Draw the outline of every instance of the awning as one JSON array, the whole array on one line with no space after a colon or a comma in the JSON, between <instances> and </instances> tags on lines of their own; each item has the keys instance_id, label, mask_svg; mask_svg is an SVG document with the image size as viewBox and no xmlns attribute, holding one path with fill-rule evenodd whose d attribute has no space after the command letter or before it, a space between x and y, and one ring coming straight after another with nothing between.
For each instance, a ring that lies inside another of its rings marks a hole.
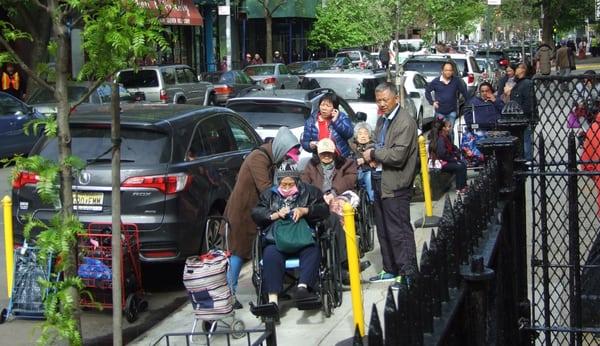
<instances>
[{"instance_id":1,"label":"awning","mask_svg":"<svg viewBox=\"0 0 600 346\"><path fill-rule=\"evenodd\" d=\"M135 0L140 6L145 7L151 10L158 10L159 4L162 6L163 10L160 16L160 22L166 25L178 25L203 26L203 19L197 8L194 4L192 0Z\"/></svg>"}]
</instances>

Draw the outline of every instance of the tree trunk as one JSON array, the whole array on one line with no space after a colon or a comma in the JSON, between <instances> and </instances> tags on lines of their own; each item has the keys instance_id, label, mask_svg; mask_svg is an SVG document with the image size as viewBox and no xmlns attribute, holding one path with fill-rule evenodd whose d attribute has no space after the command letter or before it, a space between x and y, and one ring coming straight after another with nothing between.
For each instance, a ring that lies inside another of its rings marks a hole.
<instances>
[{"instance_id":1,"label":"tree trunk","mask_svg":"<svg viewBox=\"0 0 600 346\"><path fill-rule=\"evenodd\" d=\"M69 125L69 114L70 106L68 101L67 80L69 73L69 37L63 22L64 18L57 18L52 25L56 38L57 47L56 66L56 78L55 97L58 101L57 116L60 174L60 199L62 204L61 217L66 220L72 216L73 212L72 177L72 171L71 166L64 164L67 158L71 156L71 137ZM79 305L79 291L75 288L70 288L68 292L73 302L75 310L74 317L77 331L81 334L81 322L80 324L81 311ZM71 277L77 277L76 265L77 255L77 241L72 244L73 248L69 257L65 262L69 264L65 269L64 276ZM50 0L49 5L53 12L60 16L61 11L58 8L59 0Z\"/></svg>"},{"instance_id":2,"label":"tree trunk","mask_svg":"<svg viewBox=\"0 0 600 346\"><path fill-rule=\"evenodd\" d=\"M548 5L544 4L543 8L542 31L542 41L554 47L553 33L553 29L554 17L550 12L551 9L549 3Z\"/></svg>"},{"instance_id":3,"label":"tree trunk","mask_svg":"<svg viewBox=\"0 0 600 346\"><path fill-rule=\"evenodd\" d=\"M272 56L273 52L272 45L272 17L271 13L267 10L266 11L265 19L266 25L266 51L265 53L266 63L272 63Z\"/></svg>"}]
</instances>

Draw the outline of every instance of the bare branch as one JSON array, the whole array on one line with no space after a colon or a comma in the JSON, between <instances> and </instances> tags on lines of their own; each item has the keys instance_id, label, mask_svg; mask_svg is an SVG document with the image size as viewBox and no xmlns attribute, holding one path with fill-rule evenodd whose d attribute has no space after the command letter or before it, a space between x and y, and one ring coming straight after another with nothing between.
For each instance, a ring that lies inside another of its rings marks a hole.
<instances>
[{"instance_id":1,"label":"bare branch","mask_svg":"<svg viewBox=\"0 0 600 346\"><path fill-rule=\"evenodd\" d=\"M279 1L277 5L272 9L270 13L271 13L271 15L273 14L282 6L288 1L284 0L283 1Z\"/></svg>"},{"instance_id":2,"label":"bare branch","mask_svg":"<svg viewBox=\"0 0 600 346\"><path fill-rule=\"evenodd\" d=\"M50 8L47 6L43 4L38 0L31 0L31 2L48 13L51 14Z\"/></svg>"},{"instance_id":3,"label":"bare branch","mask_svg":"<svg viewBox=\"0 0 600 346\"><path fill-rule=\"evenodd\" d=\"M28 77L32 78L36 82L43 87L54 93L55 89L49 84L35 73L18 55L6 40L0 35L0 43L8 52L12 54L12 55L19 64L22 69L28 74Z\"/></svg>"},{"instance_id":4,"label":"bare branch","mask_svg":"<svg viewBox=\"0 0 600 346\"><path fill-rule=\"evenodd\" d=\"M71 105L69 112L69 117L73 111L77 107L83 103L87 101L90 96L105 80L103 79L97 79L92 85L85 94L80 97L73 105Z\"/></svg>"}]
</instances>

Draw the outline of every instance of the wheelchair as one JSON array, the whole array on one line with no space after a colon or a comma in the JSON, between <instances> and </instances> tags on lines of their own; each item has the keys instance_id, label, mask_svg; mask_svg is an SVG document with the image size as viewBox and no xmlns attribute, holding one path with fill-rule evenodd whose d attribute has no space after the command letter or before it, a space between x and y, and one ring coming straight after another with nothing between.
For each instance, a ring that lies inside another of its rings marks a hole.
<instances>
[{"instance_id":1,"label":"wheelchair","mask_svg":"<svg viewBox=\"0 0 600 346\"><path fill-rule=\"evenodd\" d=\"M299 310L313 310L321 308L325 316L329 318L333 309L337 307L341 306L343 293L342 288L342 282L341 261L338 254L338 242L340 241L334 232L324 227L322 223L317 226L316 238L321 252L321 259L319 264L318 277L318 287L315 287L318 299L314 301L307 302L303 302L297 306ZM264 230L258 228L258 235L254 242L252 266L252 281L256 291L258 306L268 303L267 295L263 291L262 253L265 235ZM297 258L290 258L285 261L285 266L284 291L280 293L280 297L285 296L291 289L297 285L298 280L294 274L296 270L300 268L300 260Z\"/></svg>"},{"instance_id":2,"label":"wheelchair","mask_svg":"<svg viewBox=\"0 0 600 346\"><path fill-rule=\"evenodd\" d=\"M360 199L359 205L355 209L355 219L356 231L358 238L359 256L363 257L365 253L372 251L374 247L374 230L375 226L374 215L374 210L373 203L369 203L369 197L366 188L358 184L357 189L357 193Z\"/></svg>"}]
</instances>

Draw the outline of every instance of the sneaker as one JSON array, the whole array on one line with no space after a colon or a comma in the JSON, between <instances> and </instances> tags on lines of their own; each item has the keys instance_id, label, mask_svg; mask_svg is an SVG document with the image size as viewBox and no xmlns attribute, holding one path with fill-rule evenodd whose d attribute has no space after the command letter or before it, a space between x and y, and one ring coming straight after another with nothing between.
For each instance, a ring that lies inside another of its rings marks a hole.
<instances>
[{"instance_id":1,"label":"sneaker","mask_svg":"<svg viewBox=\"0 0 600 346\"><path fill-rule=\"evenodd\" d=\"M240 310L238 309L243 309L243 305L241 304L237 298L236 297L233 305L233 309Z\"/></svg>"},{"instance_id":2,"label":"sneaker","mask_svg":"<svg viewBox=\"0 0 600 346\"><path fill-rule=\"evenodd\" d=\"M399 290L401 286L402 276L396 276L393 283L391 284L391 288L394 290Z\"/></svg>"},{"instance_id":3,"label":"sneaker","mask_svg":"<svg viewBox=\"0 0 600 346\"><path fill-rule=\"evenodd\" d=\"M396 277L394 274L383 271L380 272L380 273L370 278L369 279L370 282L385 282L394 281Z\"/></svg>"}]
</instances>

